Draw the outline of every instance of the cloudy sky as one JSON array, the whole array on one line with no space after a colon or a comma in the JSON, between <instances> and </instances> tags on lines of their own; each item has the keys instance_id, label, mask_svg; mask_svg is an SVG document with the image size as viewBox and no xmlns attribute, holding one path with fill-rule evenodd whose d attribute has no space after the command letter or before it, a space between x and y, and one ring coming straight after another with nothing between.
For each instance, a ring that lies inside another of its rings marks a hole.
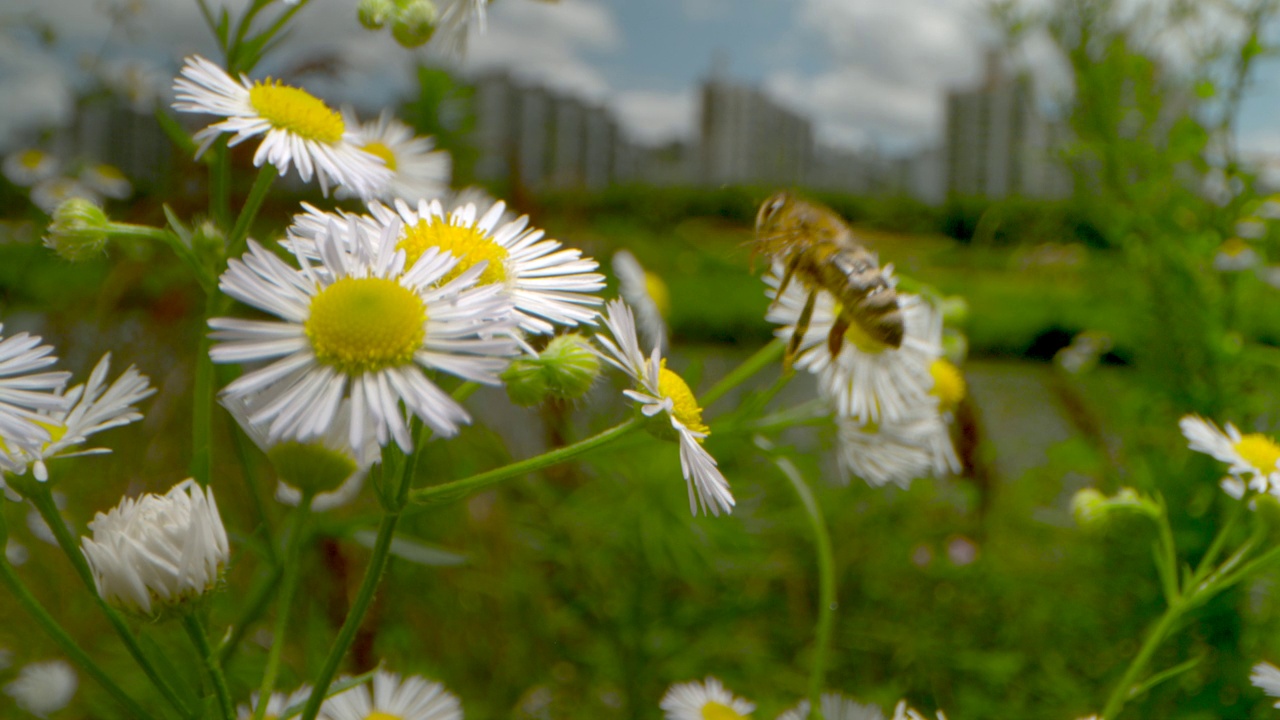
<instances>
[{"instance_id":1,"label":"cloudy sky","mask_svg":"<svg viewBox=\"0 0 1280 720\"><path fill-rule=\"evenodd\" d=\"M901 149L938 142L944 89L975 83L980 75L984 43L991 38L981 0L558 0L501 0L490 9L487 34L472 37L465 57L456 64L465 74L497 69L612 107L632 138L652 143L690 135L695 121L697 85L716 68L735 81L761 86L782 103L814 119L820 141L837 146ZM69 111L69 88L83 82L85 57L103 57L108 67L132 60L153 65L159 84L166 85L183 54L215 52L191 0L5 0L0 15L0 97L23 100L0 103L0 144L27 128L59 120ZM287 49L262 67L282 75L303 62L339 68L333 76L311 73L300 83L331 101L350 101L367 108L409 93L409 68L417 57L393 44L387 34L364 31L354 20L354 0L313 0ZM1242 122L1242 142L1247 148L1280 151L1280 65L1274 62L1261 73ZM1032 47L1031 55L1052 86L1055 64ZM42 46L33 27L48 27L56 39L51 47ZM244 0L226 0L234 11ZM123 19L112 24L111 11Z\"/></svg>"}]
</instances>

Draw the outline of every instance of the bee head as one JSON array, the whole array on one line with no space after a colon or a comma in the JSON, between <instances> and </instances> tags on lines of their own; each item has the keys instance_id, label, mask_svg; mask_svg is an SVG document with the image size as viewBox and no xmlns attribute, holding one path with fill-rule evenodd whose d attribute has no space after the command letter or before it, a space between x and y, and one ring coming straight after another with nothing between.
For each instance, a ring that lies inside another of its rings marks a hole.
<instances>
[{"instance_id":1,"label":"bee head","mask_svg":"<svg viewBox=\"0 0 1280 720\"><path fill-rule=\"evenodd\" d=\"M789 192L783 191L775 194L765 201L761 206L756 219L756 229L759 231L776 218L779 213L788 205L792 202L792 197Z\"/></svg>"}]
</instances>

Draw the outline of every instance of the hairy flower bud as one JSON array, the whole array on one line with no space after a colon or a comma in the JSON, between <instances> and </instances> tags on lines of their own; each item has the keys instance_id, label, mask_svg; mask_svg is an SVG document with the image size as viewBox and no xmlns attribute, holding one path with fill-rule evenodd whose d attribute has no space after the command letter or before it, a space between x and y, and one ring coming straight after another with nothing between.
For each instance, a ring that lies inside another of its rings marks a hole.
<instances>
[{"instance_id":1,"label":"hairy flower bud","mask_svg":"<svg viewBox=\"0 0 1280 720\"><path fill-rule=\"evenodd\" d=\"M98 513L89 525L94 537L82 539L82 549L91 566L99 593L109 603L126 610L149 615L198 597L214 588L229 557L228 540L211 488L203 489L189 478L178 484L165 495L146 494L136 499L126 498L108 513Z\"/></svg>"},{"instance_id":2,"label":"hairy flower bud","mask_svg":"<svg viewBox=\"0 0 1280 720\"><path fill-rule=\"evenodd\" d=\"M395 4L390 0L360 0L357 6L357 13L359 21L366 29L375 30L382 28L395 12Z\"/></svg>"},{"instance_id":3,"label":"hairy flower bud","mask_svg":"<svg viewBox=\"0 0 1280 720\"><path fill-rule=\"evenodd\" d=\"M109 220L101 208L91 201L81 198L71 198L60 204L53 213L53 220L44 239L44 245L55 251L63 258L73 262L83 261L102 253L107 243Z\"/></svg>"},{"instance_id":4,"label":"hairy flower bud","mask_svg":"<svg viewBox=\"0 0 1280 720\"><path fill-rule=\"evenodd\" d=\"M539 405L545 400L549 391L540 356L523 356L515 359L502 374L501 378L511 401L518 405L528 407Z\"/></svg>"},{"instance_id":5,"label":"hairy flower bud","mask_svg":"<svg viewBox=\"0 0 1280 720\"><path fill-rule=\"evenodd\" d=\"M1140 495L1132 488L1124 487L1115 496L1108 498L1095 488L1086 488L1076 493L1071 504L1073 514L1078 524L1082 527L1092 529L1105 529L1119 517L1146 516L1157 519L1161 511L1158 505L1149 498Z\"/></svg>"},{"instance_id":6,"label":"hairy flower bud","mask_svg":"<svg viewBox=\"0 0 1280 720\"><path fill-rule=\"evenodd\" d=\"M428 0L411 0L398 7L391 28L392 37L402 46L409 48L421 46L430 40L436 29L437 10L434 4Z\"/></svg>"},{"instance_id":7,"label":"hairy flower bud","mask_svg":"<svg viewBox=\"0 0 1280 720\"><path fill-rule=\"evenodd\" d=\"M576 333L569 333L554 338L542 352L541 357L548 388L552 394L562 399L571 400L579 398L589 390L600 375L601 361L599 357L591 348L586 338Z\"/></svg>"}]
</instances>

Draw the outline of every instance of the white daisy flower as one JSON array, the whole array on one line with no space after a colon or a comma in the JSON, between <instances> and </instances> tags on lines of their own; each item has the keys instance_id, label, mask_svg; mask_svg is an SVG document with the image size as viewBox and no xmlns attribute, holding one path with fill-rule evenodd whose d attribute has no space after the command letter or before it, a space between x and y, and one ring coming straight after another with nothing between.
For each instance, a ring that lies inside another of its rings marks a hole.
<instances>
[{"instance_id":1,"label":"white daisy flower","mask_svg":"<svg viewBox=\"0 0 1280 720\"><path fill-rule=\"evenodd\" d=\"M94 190L77 179L62 177L55 177L40 181L33 188L30 195L31 202L47 214L51 214L64 202L73 198L80 198L101 205L102 197Z\"/></svg>"},{"instance_id":2,"label":"white daisy flower","mask_svg":"<svg viewBox=\"0 0 1280 720\"><path fill-rule=\"evenodd\" d=\"M309 685L304 685L297 690L288 694L281 692L272 693L268 699L264 715L268 718L278 718L290 707L305 702L310 696L312 689ZM239 705L236 710L237 714L237 720L251 720L259 701L260 694L254 691L248 705Z\"/></svg>"},{"instance_id":3,"label":"white daisy flower","mask_svg":"<svg viewBox=\"0 0 1280 720\"><path fill-rule=\"evenodd\" d=\"M50 439L43 443L0 447L0 471L17 476L25 474L30 466L37 481L45 482L48 478L46 461L56 458L109 453L107 448L72 449L85 443L90 435L133 422L143 417L133 405L155 393L147 377L131 366L107 387L106 380L110 365L110 353L106 353L96 365L86 383L72 388L63 395L61 409L41 411L38 422L50 432Z\"/></svg>"},{"instance_id":4,"label":"white daisy flower","mask_svg":"<svg viewBox=\"0 0 1280 720\"><path fill-rule=\"evenodd\" d=\"M434 142L431 137L415 136L412 128L396 119L387 111L382 112L379 120L360 124L350 107L343 110L344 122L351 128L357 147L381 159L391 174L390 181L373 196L390 203L400 198L410 202L441 197L448 194L451 174L451 158L447 152L433 150ZM337 196L342 197L345 193L340 190Z\"/></svg>"},{"instance_id":5,"label":"white daisy flower","mask_svg":"<svg viewBox=\"0 0 1280 720\"><path fill-rule=\"evenodd\" d=\"M839 693L824 693L821 697L821 707L823 720L886 720L880 708L872 704L863 705ZM802 700L796 707L789 710L780 715L776 720L808 720L810 708L809 700Z\"/></svg>"},{"instance_id":6,"label":"white daisy flower","mask_svg":"<svg viewBox=\"0 0 1280 720\"><path fill-rule=\"evenodd\" d=\"M481 34L486 31L488 0L442 0L436 4L439 9L433 41L433 46L446 53L460 53L464 50L467 34L471 26L476 26Z\"/></svg>"},{"instance_id":7,"label":"white daisy flower","mask_svg":"<svg viewBox=\"0 0 1280 720\"><path fill-rule=\"evenodd\" d=\"M397 249L405 250L409 266L423 253L435 249L460 259L452 274L461 273L480 264L486 264L477 284L500 287L510 296L515 307L514 320L525 333L551 334L555 324L570 326L593 323L601 300L595 293L604 287L603 276L595 272L598 264L575 249L562 248L558 241L545 239L542 229L528 229L527 215L499 226L506 204L497 201L477 220L477 206L468 204L446 214L439 200L419 201L416 211L403 201L396 201L394 210L377 202L368 205L373 218L361 216L358 225L379 229L397 227ZM307 214L296 216L290 233L301 238L313 238L336 217L307 206ZM315 257L315 249L302 242L299 247L311 257ZM346 225L339 225L339 233L353 226L348 215Z\"/></svg>"},{"instance_id":8,"label":"white daisy flower","mask_svg":"<svg viewBox=\"0 0 1280 720\"><path fill-rule=\"evenodd\" d=\"M1246 242L1237 236L1224 241L1219 247L1213 261L1214 268L1221 272L1239 272L1251 269L1260 264L1260 258L1257 252Z\"/></svg>"},{"instance_id":9,"label":"white daisy flower","mask_svg":"<svg viewBox=\"0 0 1280 720\"><path fill-rule=\"evenodd\" d=\"M846 332L846 340L837 356L831 356L827 339L837 317L836 300L828 291L819 290L806 334L802 340L795 365L818 376L819 384L833 400L837 414L863 421L902 421L917 413L927 401L931 380L928 369L933 360L941 356L941 323L932 305L916 296L898 295L904 322L904 335L900 348L893 348L873 339L854 324ZM765 318L781 326L774 334L785 341L790 341L810 291L802 282L790 282L781 298L774 302ZM766 295L774 297L783 269L779 263L764 280L771 289ZM886 267L884 271L892 285L891 270Z\"/></svg>"},{"instance_id":10,"label":"white daisy flower","mask_svg":"<svg viewBox=\"0 0 1280 720\"><path fill-rule=\"evenodd\" d=\"M159 607L181 603L204 594L216 587L229 556L229 543L211 488L202 488L191 478L179 483L164 495L148 493L136 499L127 497L107 513L98 512L88 526L94 536L82 538L82 550L92 570L98 592L109 603L132 612L148 614Z\"/></svg>"},{"instance_id":11,"label":"white daisy flower","mask_svg":"<svg viewBox=\"0 0 1280 720\"><path fill-rule=\"evenodd\" d=\"M709 718L720 720L741 720L747 718L755 709L754 704L729 692L717 678L709 676L702 682L695 681L672 685L661 700L660 707L664 711L666 720L705 720Z\"/></svg>"},{"instance_id":12,"label":"white daisy flower","mask_svg":"<svg viewBox=\"0 0 1280 720\"><path fill-rule=\"evenodd\" d=\"M641 411L647 418L666 414L679 443L682 472L687 482L691 513L697 514L698 510L718 516L721 512L730 513L735 504L728 483L718 469L716 461L702 446L702 440L709 435L710 429L702 421L702 412L693 393L681 377L666 367L656 346L647 359L640 349L632 310L621 300L609 301L603 321L610 337L600 333L594 336L601 348L604 359L631 377L638 389L624 391L624 395L641 405Z\"/></svg>"},{"instance_id":13,"label":"white daisy flower","mask_svg":"<svg viewBox=\"0 0 1280 720\"><path fill-rule=\"evenodd\" d=\"M58 173L59 163L56 157L39 149L29 148L11 154L6 157L1 169L6 178L16 185L27 187L33 186L39 182L53 177Z\"/></svg>"},{"instance_id":14,"label":"white daisy flower","mask_svg":"<svg viewBox=\"0 0 1280 720\"><path fill-rule=\"evenodd\" d=\"M369 684L363 684L327 699L321 709L322 715L329 720L380 720L392 718L399 720L460 720L463 716L460 701L441 684L414 675L403 679L397 674L379 670L375 673Z\"/></svg>"},{"instance_id":15,"label":"white daisy flower","mask_svg":"<svg viewBox=\"0 0 1280 720\"><path fill-rule=\"evenodd\" d=\"M378 158L357 148L355 134L346 125L341 115L307 92L273 80L251 81L244 75L237 81L216 64L200 56L190 56L173 86L177 100L172 107L180 111L210 114L228 118L198 132L193 138L200 143L197 158L223 133L233 134L227 145L233 146L256 136L265 135L254 156L255 167L269 161L283 175L295 163L302 181L309 181L314 171L323 192L327 194L330 183L344 186L363 198L373 197L388 183L391 173Z\"/></svg>"},{"instance_id":16,"label":"white daisy flower","mask_svg":"<svg viewBox=\"0 0 1280 720\"><path fill-rule=\"evenodd\" d=\"M1268 695L1272 697L1280 697L1280 669L1266 661L1253 666L1250 681L1253 685L1261 689ZM1275 707L1280 709L1280 702L1276 702Z\"/></svg>"},{"instance_id":17,"label":"white daisy flower","mask_svg":"<svg viewBox=\"0 0 1280 720\"><path fill-rule=\"evenodd\" d=\"M87 187L105 197L116 199L127 199L133 192L133 186L126 176L117 167L107 164L94 164L86 167L79 173L79 180Z\"/></svg>"},{"instance_id":18,"label":"white daisy flower","mask_svg":"<svg viewBox=\"0 0 1280 720\"><path fill-rule=\"evenodd\" d=\"M1237 499L1243 498L1247 488L1259 492L1280 493L1280 445L1270 438L1259 433L1243 434L1231 423L1227 423L1225 433L1212 422L1195 415L1187 415L1180 420L1179 425L1188 442L1189 449L1209 455L1222 462L1227 463L1229 476L1222 480L1222 487L1228 494Z\"/></svg>"},{"instance_id":19,"label":"white daisy flower","mask_svg":"<svg viewBox=\"0 0 1280 720\"><path fill-rule=\"evenodd\" d=\"M909 707L905 700L901 700L895 708L895 712L892 720L928 720L923 714ZM946 720L944 713L939 710L936 714L937 720Z\"/></svg>"},{"instance_id":20,"label":"white daisy flower","mask_svg":"<svg viewBox=\"0 0 1280 720\"><path fill-rule=\"evenodd\" d=\"M905 489L914 478L929 476L941 476L949 472L959 472L961 467L954 450L946 423L936 411L929 413L923 413L910 420L890 423L862 423L854 418L837 416L838 443L838 460L842 471L848 475L860 477L873 486L880 487L891 482Z\"/></svg>"},{"instance_id":21,"label":"white daisy flower","mask_svg":"<svg viewBox=\"0 0 1280 720\"><path fill-rule=\"evenodd\" d=\"M635 310L641 336L646 345L655 345L661 350L667 347L668 330L664 319L670 309L670 297L666 286L659 276L646 270L631 253L621 249L612 257L612 266L619 283L619 295Z\"/></svg>"},{"instance_id":22,"label":"white daisy flower","mask_svg":"<svg viewBox=\"0 0 1280 720\"><path fill-rule=\"evenodd\" d=\"M66 661L56 660L47 662L29 664L20 671L18 678L5 686L5 693L12 697L20 708L39 717L43 718L66 707L74 697L78 684L78 678L73 668Z\"/></svg>"},{"instance_id":23,"label":"white daisy flower","mask_svg":"<svg viewBox=\"0 0 1280 720\"><path fill-rule=\"evenodd\" d=\"M22 332L7 338L0 334L0 456L16 448L50 441L52 436L49 428L44 426L46 412L65 409L68 401L61 392L71 374L65 371L34 372L58 362L51 345L41 345L42 337Z\"/></svg>"},{"instance_id":24,"label":"white daisy flower","mask_svg":"<svg viewBox=\"0 0 1280 720\"><path fill-rule=\"evenodd\" d=\"M278 478L276 500L296 507L302 500L302 490L288 481L307 483L315 493L310 508L315 511L324 511L347 503L358 494L371 466L380 460L379 446L371 425L365 428L365 438L357 449L350 444L351 402L345 399L339 407L333 422L325 433L309 442L303 443L293 440L272 440L265 425L251 423L249 419L260 408L272 403L278 394L288 388L277 387L252 396L222 397L221 401L247 435L270 459L277 471Z\"/></svg>"},{"instance_id":25,"label":"white daisy flower","mask_svg":"<svg viewBox=\"0 0 1280 720\"><path fill-rule=\"evenodd\" d=\"M475 286L486 266L477 264L452 278L457 259L431 248L410 264L397 246L398 224L387 225L377 237L366 237L366 227L353 220L340 232L334 222L313 244L323 266L315 268L301 250L294 253L300 267L296 269L253 241L244 258L230 260L219 287L231 297L283 319L277 322L214 317L209 324L218 343L210 351L217 363L271 363L241 376L222 391L229 400L271 391L272 399L248 418L253 425L266 424L271 443L283 438L305 441L324 436L335 421L344 398L351 400L350 446L359 449L370 425L380 446L392 439L407 452L413 447L405 412L418 416L438 436L451 437L470 418L464 409L427 377L426 370L438 370L478 383L499 384L498 376L517 349L510 335L511 302L499 285Z\"/></svg>"}]
</instances>

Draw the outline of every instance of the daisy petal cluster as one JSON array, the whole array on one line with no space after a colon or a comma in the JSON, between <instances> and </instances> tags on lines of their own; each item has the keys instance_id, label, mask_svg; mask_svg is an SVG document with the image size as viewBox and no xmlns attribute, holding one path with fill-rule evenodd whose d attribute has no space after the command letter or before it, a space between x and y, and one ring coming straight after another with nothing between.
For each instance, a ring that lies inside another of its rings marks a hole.
<instances>
[{"instance_id":1,"label":"daisy petal cluster","mask_svg":"<svg viewBox=\"0 0 1280 720\"><path fill-rule=\"evenodd\" d=\"M1261 689L1268 695L1272 697L1280 698L1280 669L1270 663L1262 662L1253 667L1250 677L1250 683ZM1280 709L1280 702L1276 702L1275 707Z\"/></svg>"},{"instance_id":2,"label":"daisy petal cluster","mask_svg":"<svg viewBox=\"0 0 1280 720\"><path fill-rule=\"evenodd\" d=\"M821 707L823 720L886 720L880 708L873 705L863 705L839 693L824 693L821 697ZM795 707L781 714L776 720L808 720L810 713L810 704L808 700L803 700Z\"/></svg>"},{"instance_id":3,"label":"daisy petal cluster","mask_svg":"<svg viewBox=\"0 0 1280 720\"><path fill-rule=\"evenodd\" d=\"M428 137L415 136L411 128L384 111L377 121L360 123L349 108L343 110L344 123L352 129L353 141L360 149L381 159L391 174L389 181L372 196L390 202L401 198L413 202L420 199L440 197L448 193L451 173L451 158L447 152L434 150L434 141ZM347 193L340 189L337 194L340 198Z\"/></svg>"},{"instance_id":4,"label":"daisy petal cluster","mask_svg":"<svg viewBox=\"0 0 1280 720\"><path fill-rule=\"evenodd\" d=\"M78 678L73 668L66 662L59 660L35 663L23 667L17 678L5 686L5 693L13 698L18 707L34 715L43 718L66 707L71 701L78 687Z\"/></svg>"},{"instance_id":5,"label":"daisy petal cluster","mask_svg":"<svg viewBox=\"0 0 1280 720\"><path fill-rule=\"evenodd\" d=\"M703 682L694 681L672 685L661 700L660 705L666 720L741 720L747 718L755 709L754 704L744 699L734 696L716 677L708 676Z\"/></svg>"},{"instance_id":6,"label":"daisy petal cluster","mask_svg":"<svg viewBox=\"0 0 1280 720\"><path fill-rule=\"evenodd\" d=\"M647 271L631 253L621 249L612 257L612 266L619 283L619 295L635 310L641 336L645 343L655 345L661 350L667 346L667 336L668 332L664 318L670 307L669 293L665 285L657 275Z\"/></svg>"},{"instance_id":7,"label":"daisy petal cluster","mask_svg":"<svg viewBox=\"0 0 1280 720\"><path fill-rule=\"evenodd\" d=\"M926 716L908 706L906 701L902 700L897 704L893 718L890 720L929 720ZM945 714L941 711L937 711L936 716L937 720L946 720Z\"/></svg>"},{"instance_id":8,"label":"daisy petal cluster","mask_svg":"<svg viewBox=\"0 0 1280 720\"><path fill-rule=\"evenodd\" d=\"M326 700L321 711L323 716L329 720L366 720L392 718L399 720L460 720L463 716L460 701L441 684L415 676L402 678L397 674L381 670L375 673L370 683L359 685Z\"/></svg>"},{"instance_id":9,"label":"daisy petal cluster","mask_svg":"<svg viewBox=\"0 0 1280 720\"><path fill-rule=\"evenodd\" d=\"M636 389L624 391L624 395L640 405L643 415L651 418L666 416L679 444L682 472L687 482L691 512L696 515L701 507L703 512L718 516L721 512L730 513L735 504L728 483L718 469L716 461L702 446L703 439L709 435L710 430L701 420L701 409L685 381L667 367L656 346L648 357L640 349L634 317L630 307L619 299L608 302L604 323L607 333L595 335L605 360L631 377Z\"/></svg>"},{"instance_id":10,"label":"daisy petal cluster","mask_svg":"<svg viewBox=\"0 0 1280 720\"><path fill-rule=\"evenodd\" d=\"M304 685L292 693L287 694L280 692L272 693L267 701L265 712L266 718L277 718L284 714L290 707L305 702L311 693L312 687ZM251 696L249 705L241 705L236 708L237 720L250 720L259 702L259 693L254 692Z\"/></svg>"},{"instance_id":11,"label":"daisy petal cluster","mask_svg":"<svg viewBox=\"0 0 1280 720\"><path fill-rule=\"evenodd\" d=\"M818 288L810 321L800 344L796 366L817 376L819 391L833 407L838 429L840 466L846 474L857 475L876 487L892 483L906 488L914 478L930 475L941 476L961 469L950 434L952 412L965 393L962 373L942 357L943 320L940 313L931 303L916 295L898 294L899 309L903 316L904 336L898 349L881 343L854 324L847 331L839 351L833 355L827 339L841 311L833 294ZM776 299L766 318L780 326L776 334L786 342L792 338L811 290L795 278L778 298L776 290L784 270L778 263L764 280L770 289L766 294ZM893 284L892 271L886 267L883 272Z\"/></svg>"},{"instance_id":12,"label":"daisy petal cluster","mask_svg":"<svg viewBox=\"0 0 1280 720\"><path fill-rule=\"evenodd\" d=\"M314 173L326 195L330 184L341 185L363 198L372 197L388 184L392 174L376 156L359 149L355 133L347 127L342 115L305 91L273 80L253 81L242 75L238 81L215 63L200 56L189 56L174 84L176 100L173 107L180 111L214 115L226 118L196 133L195 140L200 143L197 158L223 133L232 134L227 145L232 146L258 136L263 138L254 155L255 166L271 163L282 175L295 165L302 180L309 181Z\"/></svg>"},{"instance_id":13,"label":"daisy petal cluster","mask_svg":"<svg viewBox=\"0 0 1280 720\"><path fill-rule=\"evenodd\" d=\"M178 484L165 495L145 494L138 499L127 498L107 513L98 513L88 526L94 536L82 538L82 548L92 570L98 591L105 600L121 608L144 614L200 596L214 588L229 557L229 544L211 488L203 489L189 478Z\"/></svg>"},{"instance_id":14,"label":"daisy petal cluster","mask_svg":"<svg viewBox=\"0 0 1280 720\"><path fill-rule=\"evenodd\" d=\"M17 476L24 475L30 467L36 480L43 482L48 479L46 461L54 458L109 453L107 448L73 449L85 443L90 435L133 422L143 418L134 405L156 392L149 384L149 379L131 366L108 386L106 381L110 365L109 352L96 365L86 383L73 387L60 397L59 409L41 411L35 421L49 432L49 440L39 443L11 445L0 444L0 471Z\"/></svg>"},{"instance_id":15,"label":"daisy petal cluster","mask_svg":"<svg viewBox=\"0 0 1280 720\"><path fill-rule=\"evenodd\" d=\"M437 436L450 437L470 418L464 409L428 377L427 372L439 371L478 383L495 384L517 346L511 338L511 301L500 286L478 284L485 265L475 265L453 277L458 259L433 247L410 262L397 246L400 227L393 222L374 235L368 226L352 218L340 230L335 220L311 242L319 266L295 243L296 268L253 241L243 259L232 259L219 282L223 293L277 317L279 322L215 317L209 323L216 341L210 356L217 363L268 363L243 375L222 391L229 401L269 392L270 402L256 403L248 422L266 427L270 443L285 439L307 441L324 436L334 424L344 400L350 402L349 444L361 449L369 427L380 446L392 439L407 452L413 448L407 415L418 416Z\"/></svg>"},{"instance_id":16,"label":"daisy petal cluster","mask_svg":"<svg viewBox=\"0 0 1280 720\"><path fill-rule=\"evenodd\" d=\"M52 346L41 344L43 338L23 332L6 338L0 334L0 457L24 447L51 441L51 433L44 423L47 412L65 409L67 401L61 392L71 373L63 371L40 371L57 362Z\"/></svg>"},{"instance_id":17,"label":"daisy petal cluster","mask_svg":"<svg viewBox=\"0 0 1280 720\"><path fill-rule=\"evenodd\" d=\"M1179 425L1190 449L1209 455L1220 461L1228 464L1228 476L1221 480L1223 490L1236 499L1243 498L1247 491L1266 492L1280 496L1280 446L1273 439L1258 433L1242 434L1232 423L1227 423L1223 432L1213 422L1194 415L1187 415L1180 420Z\"/></svg>"}]
</instances>

